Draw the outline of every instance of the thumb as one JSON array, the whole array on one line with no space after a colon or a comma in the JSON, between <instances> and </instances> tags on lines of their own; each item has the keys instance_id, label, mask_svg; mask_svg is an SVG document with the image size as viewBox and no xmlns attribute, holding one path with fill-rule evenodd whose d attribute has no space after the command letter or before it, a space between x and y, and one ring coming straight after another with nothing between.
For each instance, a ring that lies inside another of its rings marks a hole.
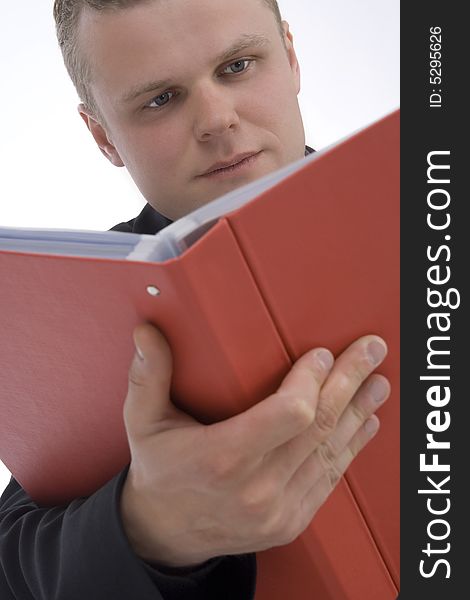
<instances>
[{"instance_id":1,"label":"thumb","mask_svg":"<svg viewBox=\"0 0 470 600\"><path fill-rule=\"evenodd\" d=\"M146 435L154 432L159 429L158 424L166 419L175 416L176 409L170 401L170 390L172 371L172 357L170 348L165 338L159 330L149 324L141 324L134 331L134 341L136 349L129 371L128 392L124 406L124 417L126 428L131 435Z\"/></svg>"}]
</instances>

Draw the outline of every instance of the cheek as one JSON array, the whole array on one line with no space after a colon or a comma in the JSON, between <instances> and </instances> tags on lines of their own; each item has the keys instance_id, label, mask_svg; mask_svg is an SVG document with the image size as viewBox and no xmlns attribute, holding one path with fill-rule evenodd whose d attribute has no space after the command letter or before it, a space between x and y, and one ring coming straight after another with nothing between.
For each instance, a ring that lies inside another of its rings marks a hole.
<instances>
[{"instance_id":1,"label":"cheek","mask_svg":"<svg viewBox=\"0 0 470 600\"><path fill-rule=\"evenodd\" d=\"M269 126L269 130L276 130L283 126L283 123L291 121L293 111L297 109L297 95L291 71L283 70L280 72L273 69L265 73L258 80L255 88L247 89L243 99L244 112L248 119L256 123L261 126Z\"/></svg>"},{"instance_id":2,"label":"cheek","mask_svg":"<svg viewBox=\"0 0 470 600\"><path fill-rule=\"evenodd\" d=\"M131 174L141 181L157 181L161 184L168 180L172 180L184 153L185 146L184 139L187 143L187 137L182 132L177 123L159 123L158 127L148 125L126 139L125 163Z\"/></svg>"}]
</instances>

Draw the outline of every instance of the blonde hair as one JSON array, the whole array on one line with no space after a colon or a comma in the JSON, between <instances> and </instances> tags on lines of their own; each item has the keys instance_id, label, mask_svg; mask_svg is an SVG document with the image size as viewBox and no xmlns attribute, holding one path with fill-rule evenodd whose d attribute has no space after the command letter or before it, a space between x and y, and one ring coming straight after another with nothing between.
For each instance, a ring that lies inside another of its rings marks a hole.
<instances>
[{"instance_id":1,"label":"blonde hair","mask_svg":"<svg viewBox=\"0 0 470 600\"><path fill-rule=\"evenodd\" d=\"M99 118L99 110L94 100L91 90L91 73L90 66L80 53L77 38L77 34L80 16L83 9L87 8L98 11L126 9L136 5L150 2L155 0L55 0L53 11L56 27L57 36L66 68L79 96L80 100L91 113ZM273 12L279 25L281 35L283 35L282 20L277 0L261 0Z\"/></svg>"}]
</instances>

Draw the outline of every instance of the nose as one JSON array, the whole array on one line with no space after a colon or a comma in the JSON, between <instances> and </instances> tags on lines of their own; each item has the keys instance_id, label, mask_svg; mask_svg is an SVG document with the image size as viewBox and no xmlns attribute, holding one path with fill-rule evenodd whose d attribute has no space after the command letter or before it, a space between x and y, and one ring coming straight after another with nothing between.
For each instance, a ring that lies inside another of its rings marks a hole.
<instances>
[{"instance_id":1,"label":"nose","mask_svg":"<svg viewBox=\"0 0 470 600\"><path fill-rule=\"evenodd\" d=\"M195 92L194 103L195 118L194 119L194 130L195 136L198 141L206 142L230 132L235 131L239 124L239 117L234 104L233 92L216 83L209 84L207 83Z\"/></svg>"}]
</instances>

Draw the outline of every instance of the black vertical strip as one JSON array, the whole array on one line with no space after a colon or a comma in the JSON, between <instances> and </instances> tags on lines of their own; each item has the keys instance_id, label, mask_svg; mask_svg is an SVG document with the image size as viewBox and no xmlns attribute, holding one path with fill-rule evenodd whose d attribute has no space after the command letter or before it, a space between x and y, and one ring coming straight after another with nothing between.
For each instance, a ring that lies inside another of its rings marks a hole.
<instances>
[{"instance_id":1,"label":"black vertical strip","mask_svg":"<svg viewBox=\"0 0 470 600\"><path fill-rule=\"evenodd\" d=\"M469 194L464 183L470 170L469 151L464 146L464 135L470 133L467 102L465 94L469 58L467 22L462 13L464 4L429 0L425 2L401 2L401 187L402 243L401 334L402 338L401 425L401 599L456 599L468 596L467 577L470 570L466 538L469 529L470 492L465 492L468 464L470 435L467 406L470 402L470 391L466 379L470 374L468 336L470 330L468 308L468 281L470 273L470 254L467 240L470 236L466 217ZM425 454L426 464L448 465L450 470L425 471L420 466L420 454ZM435 442L450 443L450 448L427 448L430 433ZM432 401L442 399L441 406L432 406L428 398L432 386L436 386ZM448 376L449 380L420 380L421 376ZM450 353L430 355L429 344L432 349ZM428 174L429 161L436 165ZM450 399L445 403L446 386ZM420 495L417 490L428 490Z\"/></svg>"}]
</instances>

